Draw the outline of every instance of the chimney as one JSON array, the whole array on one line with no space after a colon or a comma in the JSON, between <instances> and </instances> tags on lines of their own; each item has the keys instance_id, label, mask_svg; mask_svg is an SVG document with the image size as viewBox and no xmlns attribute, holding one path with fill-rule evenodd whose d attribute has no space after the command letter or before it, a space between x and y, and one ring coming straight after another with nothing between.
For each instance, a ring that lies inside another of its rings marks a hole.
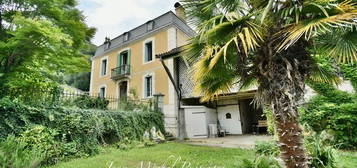
<instances>
[{"instance_id":1,"label":"chimney","mask_svg":"<svg viewBox=\"0 0 357 168\"><path fill-rule=\"evenodd\" d=\"M177 16L185 22L186 22L186 13L184 7L178 2L176 2L174 6L175 8L175 12Z\"/></svg>"}]
</instances>

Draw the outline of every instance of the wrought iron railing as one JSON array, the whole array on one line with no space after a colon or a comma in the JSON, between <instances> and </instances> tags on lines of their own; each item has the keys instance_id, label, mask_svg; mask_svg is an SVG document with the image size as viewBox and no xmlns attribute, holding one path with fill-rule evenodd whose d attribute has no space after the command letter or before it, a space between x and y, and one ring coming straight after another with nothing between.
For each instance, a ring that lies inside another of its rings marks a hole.
<instances>
[{"instance_id":1,"label":"wrought iron railing","mask_svg":"<svg viewBox=\"0 0 357 168\"><path fill-rule=\"evenodd\" d=\"M131 66L129 65L122 65L116 68L112 69L111 76L112 79L118 79L130 76Z\"/></svg>"}]
</instances>

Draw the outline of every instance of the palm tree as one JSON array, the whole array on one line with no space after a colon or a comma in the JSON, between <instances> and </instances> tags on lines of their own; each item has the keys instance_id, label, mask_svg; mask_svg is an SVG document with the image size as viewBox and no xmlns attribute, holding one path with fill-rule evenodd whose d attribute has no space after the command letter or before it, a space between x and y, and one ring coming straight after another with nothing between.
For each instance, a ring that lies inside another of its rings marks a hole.
<instances>
[{"instance_id":1,"label":"palm tree","mask_svg":"<svg viewBox=\"0 0 357 168\"><path fill-rule=\"evenodd\" d=\"M321 70L315 60L319 57L325 57L338 62L352 62L357 60L356 26L357 22L357 3L349 0L222 0L181 0L182 4L186 8L190 23L197 28L198 35L192 39L186 49L185 55L189 61L195 62L194 67L194 79L196 83L196 90L202 97L203 102L210 100L222 93L229 92L234 85L243 88L256 84L258 88L255 100L259 105L269 105L272 110L279 139L279 145L282 158L287 168L308 168L308 158L302 143L302 131L298 122L299 113L297 108L303 97L304 93L305 82L309 81L338 82L338 78Z\"/></svg>"}]
</instances>

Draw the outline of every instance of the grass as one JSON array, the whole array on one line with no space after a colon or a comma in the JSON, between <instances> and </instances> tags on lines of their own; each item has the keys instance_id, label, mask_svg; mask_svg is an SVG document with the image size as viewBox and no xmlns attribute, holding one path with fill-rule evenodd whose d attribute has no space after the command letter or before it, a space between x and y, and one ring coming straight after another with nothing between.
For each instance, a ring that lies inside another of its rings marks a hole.
<instances>
[{"instance_id":1,"label":"grass","mask_svg":"<svg viewBox=\"0 0 357 168\"><path fill-rule=\"evenodd\" d=\"M243 159L249 159L254 158L254 151L252 150L234 149L211 147L194 146L185 144L175 143L164 143L166 144L157 145L153 147L132 149L128 151L123 151L111 149L109 152L94 157L74 160L69 162L61 163L51 168L109 168L112 163L112 168L127 167L140 167L143 162L145 168L153 167L153 165L160 166L166 165L172 167L178 159L180 160L176 166L181 168L185 164L191 164L191 167L215 167L213 166L222 167L236 167L236 165L241 163Z\"/></svg>"},{"instance_id":2,"label":"grass","mask_svg":"<svg viewBox=\"0 0 357 168\"><path fill-rule=\"evenodd\" d=\"M107 148L105 153L93 157L78 159L61 163L50 168L127 168L137 168L141 167L145 168L164 167L171 167L188 168L190 163L192 168L201 166L202 168L215 167L227 167L225 168L237 167L245 159L254 159L254 150L236 149L212 147L195 146L171 142L154 146L155 147L139 148L126 151L111 148ZM336 160L339 168L357 168L357 152L345 152L339 151ZM178 163L174 163L178 160Z\"/></svg>"},{"instance_id":3,"label":"grass","mask_svg":"<svg viewBox=\"0 0 357 168\"><path fill-rule=\"evenodd\" d=\"M345 152L342 151L338 152L336 159L338 166L342 168L357 168L357 152Z\"/></svg>"}]
</instances>

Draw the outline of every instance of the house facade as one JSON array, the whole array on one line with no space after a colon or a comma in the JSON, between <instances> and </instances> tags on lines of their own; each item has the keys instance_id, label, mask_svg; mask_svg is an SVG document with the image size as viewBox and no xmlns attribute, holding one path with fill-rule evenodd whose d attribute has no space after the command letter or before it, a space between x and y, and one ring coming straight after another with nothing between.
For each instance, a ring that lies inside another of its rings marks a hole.
<instances>
[{"instance_id":1,"label":"house facade","mask_svg":"<svg viewBox=\"0 0 357 168\"><path fill-rule=\"evenodd\" d=\"M189 38L195 35L195 32L186 24L183 9L179 4L175 4L177 14L170 11L131 30L111 40L106 38L105 43L97 48L96 54L92 57L90 93L97 93L103 97L109 96L124 99L128 97L133 97L137 99L146 100L151 99L156 94L163 94L163 111L165 115L165 125L167 130L175 135L177 134L177 100L173 85L169 80L160 60L156 59L155 55L159 53L163 53L171 50L175 48L186 44ZM169 60L165 62L169 67L169 69L173 69L173 62Z\"/></svg>"},{"instance_id":2,"label":"house facade","mask_svg":"<svg viewBox=\"0 0 357 168\"><path fill-rule=\"evenodd\" d=\"M150 99L156 94L163 94L163 111L165 118L165 125L166 131L172 133L174 136L194 138L205 138L216 135L223 131L226 134L251 134L259 131L261 126L266 125L266 119L263 114L263 109L254 107L253 100L256 92L256 88L252 88L244 91L234 89L229 93L219 95L216 100L209 102L200 102L200 96L193 94L194 84L192 78L191 66L182 56L182 46L186 45L191 37L195 36L195 32L189 27L185 21L185 11L179 3L175 3L176 14L170 11L131 30L111 40L106 38L105 43L97 48L96 55L92 57L92 62L90 92L97 93L103 97L111 96L123 99L130 97L137 99L146 100ZM342 90L348 91L353 90L349 83L343 85ZM306 91L307 99L315 94L309 89Z\"/></svg>"}]
</instances>

